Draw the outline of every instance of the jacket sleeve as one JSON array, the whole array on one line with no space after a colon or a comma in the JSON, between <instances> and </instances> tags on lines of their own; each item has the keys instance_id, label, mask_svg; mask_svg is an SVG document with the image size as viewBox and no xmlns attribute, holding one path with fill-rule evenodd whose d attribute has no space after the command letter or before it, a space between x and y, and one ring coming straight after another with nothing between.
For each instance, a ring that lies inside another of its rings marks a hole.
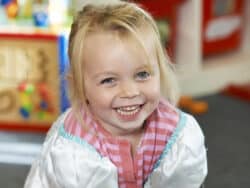
<instances>
[{"instance_id":1,"label":"jacket sleeve","mask_svg":"<svg viewBox=\"0 0 250 188\"><path fill-rule=\"evenodd\" d=\"M33 164L29 174L26 181L24 188L80 188L78 187L91 188L108 187L116 188L118 187L117 180L117 172L115 167L107 158L101 157L96 155L87 148L82 149L79 145L75 143L71 143L67 140L61 138L55 141L57 142L54 145L46 155L45 157L41 157Z\"/></svg>"},{"instance_id":2,"label":"jacket sleeve","mask_svg":"<svg viewBox=\"0 0 250 188\"><path fill-rule=\"evenodd\" d=\"M41 160L37 160L32 166L30 171L26 179L25 183L24 188L59 188L59 186L57 182L56 181L55 177L52 173L48 173L46 172L46 168Z\"/></svg>"},{"instance_id":3,"label":"jacket sleeve","mask_svg":"<svg viewBox=\"0 0 250 188\"><path fill-rule=\"evenodd\" d=\"M155 169L150 178L148 184L144 187L165 188L165 187L172 188L199 188L204 181L207 174L207 163L206 150L204 142L204 136L196 120L191 116L183 113L182 115L185 120L183 121L181 126L183 126L181 130L179 130L179 134L174 136L170 142L171 148L170 146L166 152L165 150L165 155L160 162L159 167Z\"/></svg>"},{"instance_id":4,"label":"jacket sleeve","mask_svg":"<svg viewBox=\"0 0 250 188\"><path fill-rule=\"evenodd\" d=\"M24 188L77 188L81 187L88 188L110 187L114 188L118 188L117 179L117 169L107 158L103 157L86 142L78 137L75 137L65 132L61 122L56 122L49 134L43 145L42 151L38 159L33 164L25 183Z\"/></svg>"},{"instance_id":5,"label":"jacket sleeve","mask_svg":"<svg viewBox=\"0 0 250 188\"><path fill-rule=\"evenodd\" d=\"M59 187L57 182L56 181L53 170L53 163L50 159L49 154L53 145L56 139L61 118L59 118L52 126L50 130L47 134L46 138L43 144L42 150L38 157L37 158L33 163L31 167L25 182L24 188L53 188L51 187L57 188Z\"/></svg>"}]
</instances>

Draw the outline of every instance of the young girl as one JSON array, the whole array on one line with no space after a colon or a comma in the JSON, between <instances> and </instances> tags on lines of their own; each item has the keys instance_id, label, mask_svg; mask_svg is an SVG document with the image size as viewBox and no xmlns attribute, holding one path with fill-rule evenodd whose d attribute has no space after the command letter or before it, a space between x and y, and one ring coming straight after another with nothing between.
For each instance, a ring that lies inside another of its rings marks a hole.
<instances>
[{"instance_id":1,"label":"young girl","mask_svg":"<svg viewBox=\"0 0 250 188\"><path fill-rule=\"evenodd\" d=\"M32 166L24 188L141 188L198 188L204 180L207 172L206 150L204 146L204 136L198 124L193 117L178 110L174 105L177 99L175 80L159 38L159 34L155 23L150 15L133 3L120 2L108 5L86 5L78 15L72 25L69 41L70 68L68 77L69 85L69 95L72 107L59 117L50 130L44 144L41 155Z\"/></svg>"}]
</instances>

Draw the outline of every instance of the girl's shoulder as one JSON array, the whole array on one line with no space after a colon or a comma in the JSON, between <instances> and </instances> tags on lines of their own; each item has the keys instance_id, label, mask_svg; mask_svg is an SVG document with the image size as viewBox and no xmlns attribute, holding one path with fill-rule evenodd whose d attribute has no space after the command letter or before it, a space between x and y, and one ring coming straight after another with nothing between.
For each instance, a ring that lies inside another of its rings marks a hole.
<instances>
[{"instance_id":1,"label":"girl's shoulder","mask_svg":"<svg viewBox=\"0 0 250 188\"><path fill-rule=\"evenodd\" d=\"M64 125L65 120L67 116L71 111L71 108L61 115L58 118L53 124L47 135L40 155L32 166L31 175L32 173L34 177L35 171L42 174L38 175L40 176L49 177L55 187L73 187L72 183L78 187L83 187L80 185L94 184L92 175L94 174L98 179L104 179L103 184L105 185L110 184L112 188L117 184L115 180L117 179L116 174L116 169L114 165L105 157L101 156L95 149L95 148L79 137L72 135L65 130ZM31 176L27 179L32 179L32 174ZM106 174L105 178L101 177ZM45 185L48 181L46 179ZM38 181L44 181L42 179Z\"/></svg>"},{"instance_id":2,"label":"girl's shoulder","mask_svg":"<svg viewBox=\"0 0 250 188\"><path fill-rule=\"evenodd\" d=\"M178 114L178 121L176 127L166 145L159 159L155 165L154 169L149 178L145 186L147 188L155 187L160 188L167 184L170 188L181 187L199 187L204 180L206 176L207 172L207 163L205 143L204 135L200 126L196 120L193 116L187 113L181 111L176 108L174 108Z\"/></svg>"},{"instance_id":3,"label":"girl's shoulder","mask_svg":"<svg viewBox=\"0 0 250 188\"><path fill-rule=\"evenodd\" d=\"M205 138L202 130L200 125L194 117L194 116L191 115L187 113L180 111L179 110L180 118L179 124L181 128L183 125L183 130L182 137L181 139L183 144L184 144L188 147L195 150L196 146L200 144L204 145Z\"/></svg>"},{"instance_id":4,"label":"girl's shoulder","mask_svg":"<svg viewBox=\"0 0 250 188\"><path fill-rule=\"evenodd\" d=\"M69 108L58 117L52 125L50 129L47 134L44 144L43 143L44 147L51 148L58 150L60 148L63 150L67 150L68 152L69 153L75 151L76 149L84 152L84 151L98 157L101 157L99 153L96 151L94 147L89 144L88 143L88 142L81 138L72 134L67 130L67 126L64 124L67 123L68 116L72 115L72 110L73 109Z\"/></svg>"},{"instance_id":5,"label":"girl's shoulder","mask_svg":"<svg viewBox=\"0 0 250 188\"><path fill-rule=\"evenodd\" d=\"M165 159L165 158L169 158L169 155L174 151L180 150L185 147L186 148L193 153L199 155L200 151L200 149L205 146L204 145L205 140L204 135L200 126L196 120L193 116L180 110L176 109L176 111L178 114L178 120L174 130L173 131L163 151L159 161L156 163L155 168L156 168L160 165L161 161ZM176 157L178 157L177 154Z\"/></svg>"},{"instance_id":6,"label":"girl's shoulder","mask_svg":"<svg viewBox=\"0 0 250 188\"><path fill-rule=\"evenodd\" d=\"M196 119L195 119L193 115L187 113L182 111L175 106L171 104L164 100L161 100L159 104L159 111L161 114L161 116L165 116L172 120L175 124L176 124L170 140L173 140L169 143L176 141L180 139L184 141L187 145L191 142L199 142L204 140L204 136L200 126Z\"/></svg>"}]
</instances>

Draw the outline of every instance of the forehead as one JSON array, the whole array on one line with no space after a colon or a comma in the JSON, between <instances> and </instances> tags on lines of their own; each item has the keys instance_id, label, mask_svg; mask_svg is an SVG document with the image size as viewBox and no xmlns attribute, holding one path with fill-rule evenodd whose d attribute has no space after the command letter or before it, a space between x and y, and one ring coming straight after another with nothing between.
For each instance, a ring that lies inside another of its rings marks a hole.
<instances>
[{"instance_id":1,"label":"forehead","mask_svg":"<svg viewBox=\"0 0 250 188\"><path fill-rule=\"evenodd\" d=\"M137 62L143 63L147 60L145 57L145 53L140 46L136 43L132 41L122 39L116 35L111 33L104 33L100 32L98 33L92 34L87 37L84 43L83 52L83 62L85 69L88 68L101 70L102 69L113 68L109 65L115 66L122 62L123 64L127 64L128 61L133 61L133 63Z\"/></svg>"},{"instance_id":2,"label":"forehead","mask_svg":"<svg viewBox=\"0 0 250 188\"><path fill-rule=\"evenodd\" d=\"M90 55L94 55L95 58L98 54L98 51L101 55L106 56L111 56L117 51L122 49L122 52L127 53L131 55L138 56L142 56L139 58L145 58L146 61L150 64L155 61L156 61L156 55L154 46L152 40L150 40L150 37L146 38L140 37L141 36L136 36L130 33L122 33L115 31L98 31L100 32L95 32L88 34L87 35L84 41L83 48L83 59L86 61Z\"/></svg>"},{"instance_id":3,"label":"forehead","mask_svg":"<svg viewBox=\"0 0 250 188\"><path fill-rule=\"evenodd\" d=\"M117 36L111 33L103 33L99 33L91 34L86 39L85 44L83 50L83 69L85 74L93 78L98 77L98 75L110 74L129 75L133 72L142 69L146 68L150 71L158 71L158 65L156 59L146 53L139 43L133 40L117 37Z\"/></svg>"}]
</instances>

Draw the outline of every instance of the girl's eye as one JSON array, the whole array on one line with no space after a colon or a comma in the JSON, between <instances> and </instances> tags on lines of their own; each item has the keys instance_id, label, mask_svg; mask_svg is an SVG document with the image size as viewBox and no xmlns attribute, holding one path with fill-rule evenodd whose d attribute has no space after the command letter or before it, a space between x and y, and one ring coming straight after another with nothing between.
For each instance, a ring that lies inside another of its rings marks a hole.
<instances>
[{"instance_id":1,"label":"girl's eye","mask_svg":"<svg viewBox=\"0 0 250 188\"><path fill-rule=\"evenodd\" d=\"M139 80L146 80L150 77L150 73L146 71L140 71L142 72L138 72L136 75L136 78Z\"/></svg>"},{"instance_id":2,"label":"girl's eye","mask_svg":"<svg viewBox=\"0 0 250 188\"><path fill-rule=\"evenodd\" d=\"M111 78L106 78L102 80L101 80L100 84L110 84L108 85L114 84L115 80L114 78L110 77Z\"/></svg>"}]
</instances>

